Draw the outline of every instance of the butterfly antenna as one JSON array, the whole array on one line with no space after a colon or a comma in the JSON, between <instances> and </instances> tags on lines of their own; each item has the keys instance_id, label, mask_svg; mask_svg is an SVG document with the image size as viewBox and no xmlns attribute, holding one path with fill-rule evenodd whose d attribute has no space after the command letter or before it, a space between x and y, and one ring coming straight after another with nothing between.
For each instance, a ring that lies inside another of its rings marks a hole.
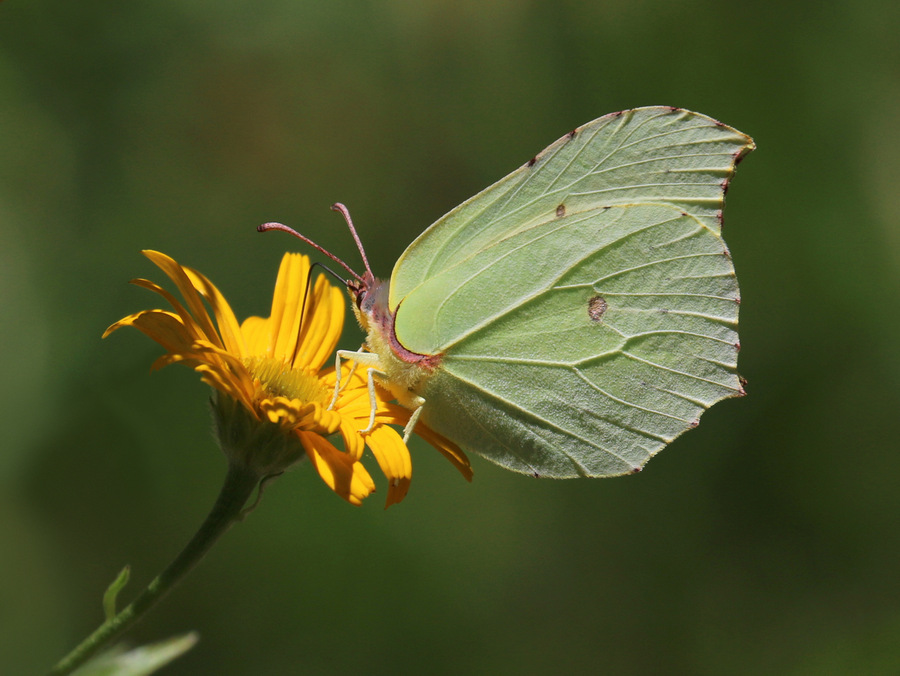
<instances>
[{"instance_id":1,"label":"butterfly antenna","mask_svg":"<svg viewBox=\"0 0 900 676\"><path fill-rule=\"evenodd\" d=\"M349 267L346 263L339 258L310 239L291 228L280 223L270 222L262 224L257 227L257 232L264 232L274 230L278 230L286 232L300 239L318 251L329 257L349 272L351 276L359 282L364 282L363 278ZM366 266L368 271L368 262ZM355 231L353 231L354 236L355 238Z\"/></svg>"},{"instance_id":2,"label":"butterfly antenna","mask_svg":"<svg viewBox=\"0 0 900 676\"><path fill-rule=\"evenodd\" d=\"M331 207L332 210L340 212L344 217L359 250L367 272L370 277L374 278L364 248L351 219L348 208L343 203L334 203Z\"/></svg>"}]
</instances>

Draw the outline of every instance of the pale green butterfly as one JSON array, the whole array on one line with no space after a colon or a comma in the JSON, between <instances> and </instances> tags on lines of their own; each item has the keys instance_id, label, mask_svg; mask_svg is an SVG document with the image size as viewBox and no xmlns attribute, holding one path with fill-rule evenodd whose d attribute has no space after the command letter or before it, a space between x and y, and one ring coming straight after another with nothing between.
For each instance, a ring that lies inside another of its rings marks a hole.
<instances>
[{"instance_id":1,"label":"pale green butterfly","mask_svg":"<svg viewBox=\"0 0 900 676\"><path fill-rule=\"evenodd\" d=\"M374 278L345 206L339 204L362 254L367 271L362 277L329 253L355 277L347 282L361 326L368 333L366 351L338 353L367 367L374 406L374 379L413 412L406 437L419 419L463 448L517 472L556 478L612 476L636 472L664 446L698 423L702 412L723 398L745 394L737 372L739 292L731 258L720 232L725 193L738 161L755 147L750 137L704 115L670 107L647 107L606 115L570 132L503 179L456 207L421 234L396 262L389 284ZM258 229L283 229L324 250L282 224L268 223Z\"/></svg>"}]
</instances>

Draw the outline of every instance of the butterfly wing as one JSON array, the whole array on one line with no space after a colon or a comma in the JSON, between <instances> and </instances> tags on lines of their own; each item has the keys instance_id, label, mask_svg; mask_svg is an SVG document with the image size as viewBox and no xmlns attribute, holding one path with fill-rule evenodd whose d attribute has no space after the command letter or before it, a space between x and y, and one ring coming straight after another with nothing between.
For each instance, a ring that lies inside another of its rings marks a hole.
<instances>
[{"instance_id":1,"label":"butterfly wing","mask_svg":"<svg viewBox=\"0 0 900 676\"><path fill-rule=\"evenodd\" d=\"M423 421L463 446L513 470L547 476L608 476L635 471L672 439L697 424L700 413L718 400L743 392L736 374L738 289L731 261L719 231L724 191L737 159L754 147L748 137L698 114L653 107L598 119L552 145L531 162L454 210L424 233L398 263L392 279L391 304L397 310L395 328L398 340L413 352L442 355L441 365L424 387Z\"/></svg>"},{"instance_id":2,"label":"butterfly wing","mask_svg":"<svg viewBox=\"0 0 900 676\"><path fill-rule=\"evenodd\" d=\"M520 230L555 219L558 207L564 205L568 213L617 204L660 202L671 204L697 217L715 232L720 231L724 191L739 159L755 147L749 137L706 116L671 107L646 107L603 116L560 138L520 168L450 211L428 228L407 249L395 265L391 279L390 306L394 309L415 287L449 267Z\"/></svg>"},{"instance_id":3,"label":"butterfly wing","mask_svg":"<svg viewBox=\"0 0 900 676\"><path fill-rule=\"evenodd\" d=\"M444 351L441 366L425 386L423 420L464 447L478 452L511 469L548 477L606 476L632 472L675 437L696 425L701 412L720 399L742 392L736 373L738 290L730 258L721 238L695 218L668 205L625 205L560 219L552 228L522 232L443 274L471 272L437 307L437 315L455 310L511 280L497 295L522 294L509 307L494 314L490 321L463 334ZM544 260L559 264L552 277L533 275ZM529 279L523 295L512 270ZM495 277L487 292L483 286L485 277Z\"/></svg>"}]
</instances>

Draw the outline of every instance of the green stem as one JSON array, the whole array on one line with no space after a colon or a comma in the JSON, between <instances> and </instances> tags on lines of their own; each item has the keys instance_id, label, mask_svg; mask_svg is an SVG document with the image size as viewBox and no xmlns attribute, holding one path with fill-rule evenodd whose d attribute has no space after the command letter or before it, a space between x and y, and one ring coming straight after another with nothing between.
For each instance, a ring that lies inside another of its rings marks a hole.
<instances>
[{"instance_id":1,"label":"green stem","mask_svg":"<svg viewBox=\"0 0 900 676\"><path fill-rule=\"evenodd\" d=\"M157 604L177 582L196 566L216 541L240 518L242 509L259 482L259 476L246 468L231 466L219 495L211 511L195 535L172 563L158 576L149 585L132 603L116 615L105 622L70 653L54 666L47 676L65 676L82 664L100 649L106 646L137 622L148 611Z\"/></svg>"}]
</instances>

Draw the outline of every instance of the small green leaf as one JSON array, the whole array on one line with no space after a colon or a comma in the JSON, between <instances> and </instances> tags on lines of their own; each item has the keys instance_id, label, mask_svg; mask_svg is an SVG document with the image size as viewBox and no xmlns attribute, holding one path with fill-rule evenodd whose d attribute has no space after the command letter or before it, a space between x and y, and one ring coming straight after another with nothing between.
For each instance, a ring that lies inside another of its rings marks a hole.
<instances>
[{"instance_id":1,"label":"small green leaf","mask_svg":"<svg viewBox=\"0 0 900 676\"><path fill-rule=\"evenodd\" d=\"M158 670L186 652L195 645L199 637L194 631L190 633L126 651L122 647L118 646L98 656L74 672L71 676L145 676Z\"/></svg>"},{"instance_id":2,"label":"small green leaf","mask_svg":"<svg viewBox=\"0 0 900 676\"><path fill-rule=\"evenodd\" d=\"M117 615L116 604L116 600L119 593L129 581L130 575L130 566L126 565L107 589L103 597L103 606L106 620L108 621Z\"/></svg>"}]
</instances>

